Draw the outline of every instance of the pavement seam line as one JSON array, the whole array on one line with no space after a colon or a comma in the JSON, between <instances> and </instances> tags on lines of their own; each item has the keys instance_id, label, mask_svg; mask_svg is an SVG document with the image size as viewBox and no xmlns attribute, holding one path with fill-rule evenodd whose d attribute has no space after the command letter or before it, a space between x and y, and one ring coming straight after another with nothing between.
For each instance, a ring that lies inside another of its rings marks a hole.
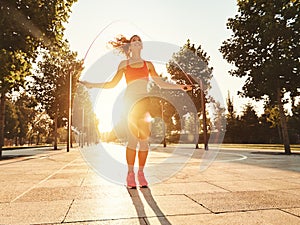
<instances>
[{"instance_id":1,"label":"pavement seam line","mask_svg":"<svg viewBox=\"0 0 300 225\"><path fill-rule=\"evenodd\" d=\"M210 212L214 214L214 212L210 209L204 205L200 203L191 197L186 194L183 195L185 196L189 199L201 206L206 209Z\"/></svg>"},{"instance_id":2,"label":"pavement seam line","mask_svg":"<svg viewBox=\"0 0 300 225\"><path fill-rule=\"evenodd\" d=\"M64 217L62 221L62 223L64 223L72 206L75 200L76 199L73 199Z\"/></svg>"},{"instance_id":3,"label":"pavement seam line","mask_svg":"<svg viewBox=\"0 0 300 225\"><path fill-rule=\"evenodd\" d=\"M284 209L280 209L282 208L278 209L279 210L287 214L300 218L300 216L297 215L291 212L287 211ZM295 209L293 208L285 208L288 209Z\"/></svg>"},{"instance_id":4,"label":"pavement seam line","mask_svg":"<svg viewBox=\"0 0 300 225\"><path fill-rule=\"evenodd\" d=\"M54 175L56 174L71 164L76 160L78 159L78 157L76 158L70 162L68 163L58 170L51 174L47 177L42 180L38 183L34 185L30 188L25 191L10 202L11 203L15 202L17 200L23 196L36 187L50 178Z\"/></svg>"},{"instance_id":5,"label":"pavement seam line","mask_svg":"<svg viewBox=\"0 0 300 225\"><path fill-rule=\"evenodd\" d=\"M264 211L268 211L275 210L282 211L281 209L276 207L272 208L273 207L268 207L266 208L247 209L241 209L235 210L221 211L213 212L213 214L221 214L236 213L240 213L253 212ZM294 216L299 217L297 216L292 214L290 215Z\"/></svg>"},{"instance_id":6,"label":"pavement seam line","mask_svg":"<svg viewBox=\"0 0 300 225\"><path fill-rule=\"evenodd\" d=\"M230 190L216 184L212 183L213 182L215 181L204 181L207 183L211 185L224 190L228 192L226 193L231 193L234 192Z\"/></svg>"}]
</instances>

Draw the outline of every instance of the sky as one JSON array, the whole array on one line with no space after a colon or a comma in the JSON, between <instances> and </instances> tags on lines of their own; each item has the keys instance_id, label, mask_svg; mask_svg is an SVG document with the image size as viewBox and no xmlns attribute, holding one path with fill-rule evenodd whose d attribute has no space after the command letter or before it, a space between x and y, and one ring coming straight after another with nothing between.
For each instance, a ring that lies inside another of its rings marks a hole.
<instances>
[{"instance_id":1,"label":"sky","mask_svg":"<svg viewBox=\"0 0 300 225\"><path fill-rule=\"evenodd\" d=\"M143 41L152 41L169 43L180 47L184 45L188 39L196 46L201 45L202 48L210 57L209 65L213 67L213 77L216 85L220 91L224 102L225 102L229 91L233 99L235 109L239 114L243 109L244 105L251 100L238 97L237 93L242 87L245 80L240 78L232 77L228 72L232 67L222 56L219 50L223 42L231 36L231 30L226 29L226 24L229 18L233 18L237 13L237 9L236 0L220 0L216 1L200 0L162 0L155 0L149 1L141 0L137 1L131 0L124 1L102 0L79 0L71 7L72 11L65 32L65 38L69 41L71 49L78 52L78 58L85 58L85 71L92 67L97 60L111 50L107 47L107 42L111 40L117 35L122 34L128 37L134 34L140 35ZM115 91L112 90L108 91L104 91L98 99L102 106L114 101ZM89 80L101 80L101 76L108 77L99 71L94 77L85 75L80 79ZM104 111L105 116L112 112L107 109L105 110L99 106L95 111ZM263 110L257 105L257 112Z\"/></svg>"}]
</instances>

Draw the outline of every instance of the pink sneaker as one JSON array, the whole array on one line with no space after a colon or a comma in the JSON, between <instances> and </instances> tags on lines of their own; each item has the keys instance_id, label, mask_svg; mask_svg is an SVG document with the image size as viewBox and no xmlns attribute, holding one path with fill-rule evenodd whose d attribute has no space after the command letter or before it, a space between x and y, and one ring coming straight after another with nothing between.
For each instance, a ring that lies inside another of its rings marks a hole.
<instances>
[{"instance_id":1,"label":"pink sneaker","mask_svg":"<svg viewBox=\"0 0 300 225\"><path fill-rule=\"evenodd\" d=\"M135 176L134 172L129 172L127 176L127 187L130 188L136 188Z\"/></svg>"},{"instance_id":2,"label":"pink sneaker","mask_svg":"<svg viewBox=\"0 0 300 225\"><path fill-rule=\"evenodd\" d=\"M144 172L142 171L138 171L138 177L139 185L142 187L148 187L148 183L146 179L145 180Z\"/></svg>"}]
</instances>

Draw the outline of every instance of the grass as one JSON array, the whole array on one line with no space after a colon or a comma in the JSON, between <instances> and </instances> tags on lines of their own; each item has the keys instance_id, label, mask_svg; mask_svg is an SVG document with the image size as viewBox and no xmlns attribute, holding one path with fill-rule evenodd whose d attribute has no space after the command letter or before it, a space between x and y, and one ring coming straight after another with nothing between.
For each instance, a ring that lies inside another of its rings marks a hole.
<instances>
[{"instance_id":1,"label":"grass","mask_svg":"<svg viewBox=\"0 0 300 225\"><path fill-rule=\"evenodd\" d=\"M257 149L274 150L280 150L284 151L284 146L281 144L221 144L221 148L231 148L248 149ZM300 151L300 144L292 144L291 146L290 144L291 151Z\"/></svg>"}]
</instances>

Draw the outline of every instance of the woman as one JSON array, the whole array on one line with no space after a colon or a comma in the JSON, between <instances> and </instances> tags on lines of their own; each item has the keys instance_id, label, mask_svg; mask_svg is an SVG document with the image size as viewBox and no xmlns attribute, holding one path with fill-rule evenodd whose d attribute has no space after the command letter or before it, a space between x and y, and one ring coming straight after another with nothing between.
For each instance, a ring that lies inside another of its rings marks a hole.
<instances>
[{"instance_id":1,"label":"woman","mask_svg":"<svg viewBox=\"0 0 300 225\"><path fill-rule=\"evenodd\" d=\"M160 78L155 70L154 66L150 61L146 61L141 58L141 51L143 47L141 39L138 35L133 35L129 40L122 36L116 39L116 41L111 41L110 43L114 48L118 48L125 55L127 59L120 62L118 69L111 81L103 83L92 83L85 81L79 81L89 88L114 88L125 74L127 86L125 94L126 109L127 133L126 162L128 166L127 183L127 187L132 188L136 188L136 183L135 179L134 166L136 155L136 148L139 143L138 160L139 158L139 167L137 176L140 187L147 187L148 183L144 175L144 168L149 150L148 139L150 135L150 125L149 114L147 110L147 87L149 80L149 75L159 87L169 89L176 89L191 90L191 86L185 85L177 85L165 82Z\"/></svg>"}]
</instances>

